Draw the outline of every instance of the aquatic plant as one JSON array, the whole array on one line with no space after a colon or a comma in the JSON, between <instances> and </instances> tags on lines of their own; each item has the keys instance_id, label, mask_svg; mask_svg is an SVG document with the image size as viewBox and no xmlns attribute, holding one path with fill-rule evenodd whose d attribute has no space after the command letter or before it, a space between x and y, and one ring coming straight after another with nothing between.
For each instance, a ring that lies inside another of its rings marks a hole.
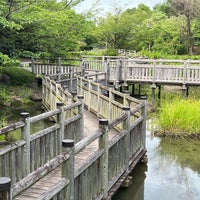
<instances>
[{"instance_id":1,"label":"aquatic plant","mask_svg":"<svg viewBox=\"0 0 200 200\"><path fill-rule=\"evenodd\" d=\"M175 99L171 101L165 101L162 105L162 107L158 115L158 123L160 127L160 134L169 135L177 135L181 136L192 135L200 135L200 100L188 99Z\"/></svg>"}]
</instances>

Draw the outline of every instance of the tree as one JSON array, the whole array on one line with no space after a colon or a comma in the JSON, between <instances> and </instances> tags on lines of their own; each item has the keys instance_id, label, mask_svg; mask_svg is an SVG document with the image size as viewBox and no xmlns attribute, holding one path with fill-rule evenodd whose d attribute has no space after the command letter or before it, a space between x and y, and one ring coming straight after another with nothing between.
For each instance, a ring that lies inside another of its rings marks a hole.
<instances>
[{"instance_id":1,"label":"tree","mask_svg":"<svg viewBox=\"0 0 200 200\"><path fill-rule=\"evenodd\" d=\"M200 16L200 0L168 0L168 4L169 3L171 8L171 12L177 16L179 14L184 16L186 21L187 33L188 33L189 49L191 55L193 54L194 40L194 30L196 30L192 28L193 24L194 21L195 23L195 18L199 18Z\"/></svg>"},{"instance_id":2,"label":"tree","mask_svg":"<svg viewBox=\"0 0 200 200\"><path fill-rule=\"evenodd\" d=\"M72 6L81 1L62 1L58 2L55 0L32 0L28 1L24 0L18 1L13 0L5 1L0 0L1 1L0 22L0 37L1 41L0 48L1 52L10 56L17 56L29 52L30 54L35 53L41 55L57 57L58 56L66 56L66 52L78 50L85 45L86 38L88 39L89 35L88 33L92 26L90 26L92 22L88 22L84 16L75 13Z\"/></svg>"},{"instance_id":3,"label":"tree","mask_svg":"<svg viewBox=\"0 0 200 200\"><path fill-rule=\"evenodd\" d=\"M104 42L106 47L113 48L115 49L122 48L126 45L129 40L130 34L131 34L132 24L132 20L131 15L127 14L129 13L124 13L119 15L108 13L106 17L107 18L101 18L98 27L98 34L101 41Z\"/></svg>"}]
</instances>

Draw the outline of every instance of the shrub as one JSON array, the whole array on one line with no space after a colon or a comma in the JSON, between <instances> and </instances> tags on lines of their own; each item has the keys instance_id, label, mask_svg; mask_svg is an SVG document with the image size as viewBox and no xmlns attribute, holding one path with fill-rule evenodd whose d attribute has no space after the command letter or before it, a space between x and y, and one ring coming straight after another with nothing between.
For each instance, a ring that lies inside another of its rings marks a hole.
<instances>
[{"instance_id":1,"label":"shrub","mask_svg":"<svg viewBox=\"0 0 200 200\"><path fill-rule=\"evenodd\" d=\"M104 55L107 56L117 56L118 55L118 51L115 49L114 49L108 48L110 49L106 49L104 52Z\"/></svg>"},{"instance_id":2,"label":"shrub","mask_svg":"<svg viewBox=\"0 0 200 200\"><path fill-rule=\"evenodd\" d=\"M18 61L14 59L9 58L9 56L1 53L0 51L0 66L7 67L19 66L20 65L19 61Z\"/></svg>"},{"instance_id":3,"label":"shrub","mask_svg":"<svg viewBox=\"0 0 200 200\"><path fill-rule=\"evenodd\" d=\"M2 77L3 75L3 74L9 77L9 80L10 84L16 86L27 85L32 82L34 81L35 77L35 75L30 72L23 69L19 67L0 67L1 75ZM3 83L5 83L2 80L0 81Z\"/></svg>"}]
</instances>

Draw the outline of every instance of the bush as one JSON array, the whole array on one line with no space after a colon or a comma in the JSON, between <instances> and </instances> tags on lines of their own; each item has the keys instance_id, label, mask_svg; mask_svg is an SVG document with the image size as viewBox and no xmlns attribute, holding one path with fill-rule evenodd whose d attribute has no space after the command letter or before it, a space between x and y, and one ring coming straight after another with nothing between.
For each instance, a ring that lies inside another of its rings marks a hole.
<instances>
[{"instance_id":1,"label":"bush","mask_svg":"<svg viewBox=\"0 0 200 200\"><path fill-rule=\"evenodd\" d=\"M110 49L106 49L104 52L104 55L107 56L117 56L118 54L118 50L109 48Z\"/></svg>"},{"instance_id":2,"label":"bush","mask_svg":"<svg viewBox=\"0 0 200 200\"><path fill-rule=\"evenodd\" d=\"M7 67L19 66L20 65L19 61L18 61L14 59L9 58L9 56L1 53L0 51L0 66Z\"/></svg>"},{"instance_id":3,"label":"bush","mask_svg":"<svg viewBox=\"0 0 200 200\"><path fill-rule=\"evenodd\" d=\"M30 72L23 69L19 67L0 67L1 77L4 76L5 78L5 76L9 77L9 80L10 84L16 86L27 85L33 82L35 78L35 75ZM1 78L1 82L4 83L6 83L2 80Z\"/></svg>"}]
</instances>

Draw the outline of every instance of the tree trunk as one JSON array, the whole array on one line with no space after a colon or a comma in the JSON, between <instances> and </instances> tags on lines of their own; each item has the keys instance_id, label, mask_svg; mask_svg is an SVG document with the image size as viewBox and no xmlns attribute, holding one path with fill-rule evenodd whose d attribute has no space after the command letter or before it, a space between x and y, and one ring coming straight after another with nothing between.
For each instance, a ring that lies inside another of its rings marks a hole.
<instances>
[{"instance_id":1,"label":"tree trunk","mask_svg":"<svg viewBox=\"0 0 200 200\"><path fill-rule=\"evenodd\" d=\"M193 34L191 30L191 20L189 15L186 15L187 19L187 25L188 33L189 45L190 55L193 55L193 46L194 48L193 39Z\"/></svg>"}]
</instances>

